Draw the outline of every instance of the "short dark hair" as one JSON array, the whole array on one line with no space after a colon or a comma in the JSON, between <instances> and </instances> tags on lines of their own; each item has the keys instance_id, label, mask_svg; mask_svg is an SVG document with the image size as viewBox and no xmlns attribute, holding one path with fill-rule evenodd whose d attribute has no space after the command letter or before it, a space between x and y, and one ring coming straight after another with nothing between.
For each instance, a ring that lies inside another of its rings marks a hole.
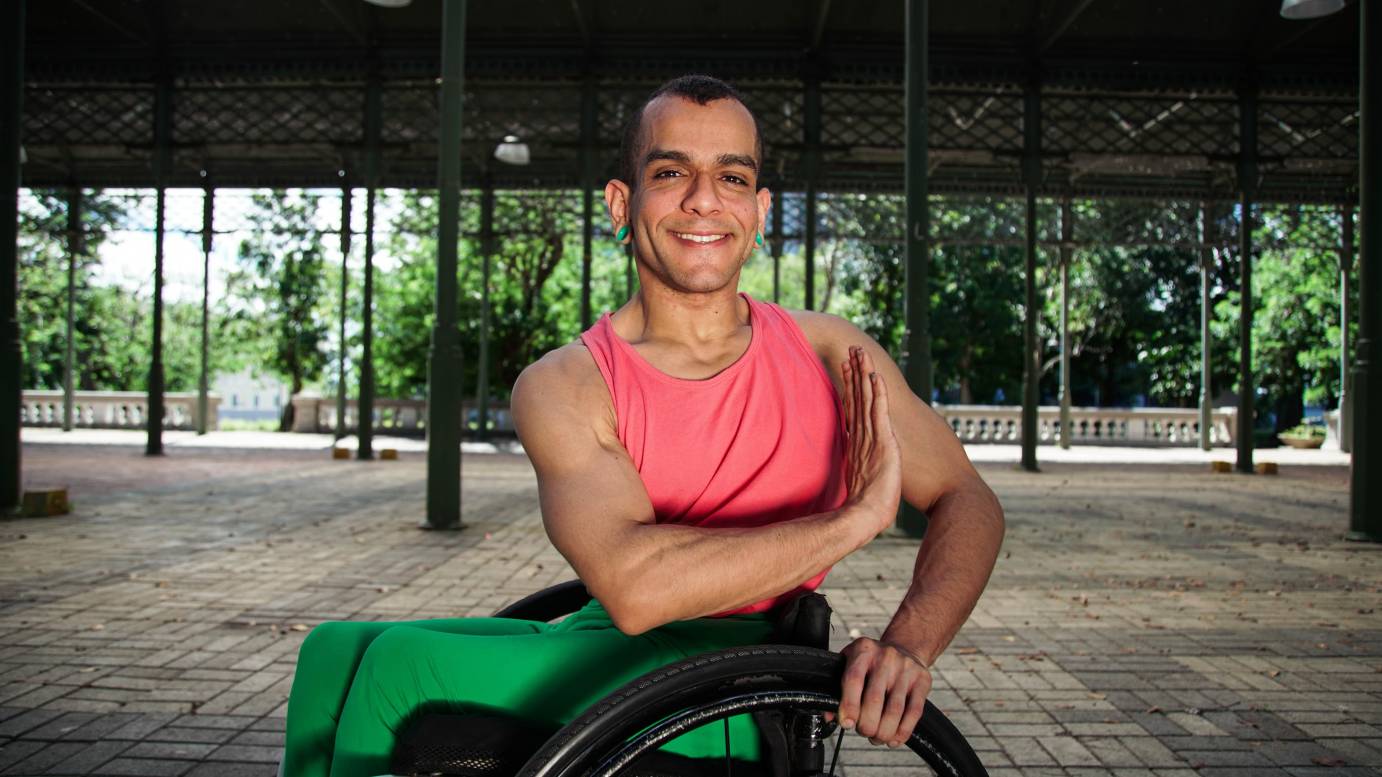
<instances>
[{"instance_id":1,"label":"short dark hair","mask_svg":"<svg viewBox=\"0 0 1382 777\"><path fill-rule=\"evenodd\" d=\"M713 101L725 99L735 100L745 107L753 122L755 138L755 156L761 171L763 164L763 141L757 117L747 105L740 92L727 82L708 75L688 74L669 80L652 92L633 114L625 126L621 142L619 173L621 179L633 190L637 187L640 166L638 158L643 117L648 105L658 98L669 95L692 101L703 106Z\"/></svg>"}]
</instances>

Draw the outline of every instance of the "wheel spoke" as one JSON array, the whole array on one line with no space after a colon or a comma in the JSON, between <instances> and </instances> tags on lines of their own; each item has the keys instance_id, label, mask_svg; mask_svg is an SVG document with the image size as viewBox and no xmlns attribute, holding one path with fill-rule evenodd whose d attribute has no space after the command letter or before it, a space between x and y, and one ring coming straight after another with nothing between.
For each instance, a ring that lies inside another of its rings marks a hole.
<instances>
[{"instance_id":1,"label":"wheel spoke","mask_svg":"<svg viewBox=\"0 0 1382 777\"><path fill-rule=\"evenodd\" d=\"M729 719L727 716L723 721L725 744L725 755L726 777L732 777L731 743L730 738Z\"/></svg>"},{"instance_id":2,"label":"wheel spoke","mask_svg":"<svg viewBox=\"0 0 1382 777\"><path fill-rule=\"evenodd\" d=\"M841 746L845 733L844 727L840 726L831 761L828 777L833 777L839 756Z\"/></svg>"}]
</instances>

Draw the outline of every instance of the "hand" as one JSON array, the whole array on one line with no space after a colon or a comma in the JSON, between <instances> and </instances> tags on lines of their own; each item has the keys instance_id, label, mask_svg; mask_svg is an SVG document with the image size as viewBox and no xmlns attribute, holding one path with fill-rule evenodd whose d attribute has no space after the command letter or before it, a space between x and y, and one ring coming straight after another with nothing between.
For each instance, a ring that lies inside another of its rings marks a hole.
<instances>
[{"instance_id":1,"label":"hand","mask_svg":"<svg viewBox=\"0 0 1382 777\"><path fill-rule=\"evenodd\" d=\"M857 505L872 520L870 538L887 528L895 521L901 494L901 464L899 447L891 425L886 383L875 370L872 359L862 347L851 346L849 359L842 364L846 442L846 478L848 493L847 504Z\"/></svg>"},{"instance_id":2,"label":"hand","mask_svg":"<svg viewBox=\"0 0 1382 777\"><path fill-rule=\"evenodd\" d=\"M891 748L904 744L922 716L925 702L933 683L930 671L914 654L897 645L864 637L856 639L840 652L848 658L844 675L839 717L844 728L853 728L876 745L886 744Z\"/></svg>"}]
</instances>

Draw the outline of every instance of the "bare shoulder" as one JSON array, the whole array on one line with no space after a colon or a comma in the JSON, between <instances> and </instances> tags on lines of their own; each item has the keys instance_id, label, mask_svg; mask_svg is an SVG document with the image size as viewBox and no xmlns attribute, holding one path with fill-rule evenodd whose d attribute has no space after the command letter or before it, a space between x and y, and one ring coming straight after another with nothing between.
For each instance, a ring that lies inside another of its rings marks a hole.
<instances>
[{"instance_id":1,"label":"bare shoulder","mask_svg":"<svg viewBox=\"0 0 1382 777\"><path fill-rule=\"evenodd\" d=\"M819 356L829 365L839 364L847 357L849 348L854 345L867 346L877 344L870 336L850 321L837 315L817 311L785 309L791 315L803 332Z\"/></svg>"},{"instance_id":2,"label":"bare shoulder","mask_svg":"<svg viewBox=\"0 0 1382 777\"><path fill-rule=\"evenodd\" d=\"M607 389L595 361L583 343L577 341L552 350L524 369L514 384L511 405L516 430L525 447L529 447L540 435L532 434L533 430L555 431L555 427L574 431L581 428L600 430L613 417L613 410Z\"/></svg>"}]
</instances>

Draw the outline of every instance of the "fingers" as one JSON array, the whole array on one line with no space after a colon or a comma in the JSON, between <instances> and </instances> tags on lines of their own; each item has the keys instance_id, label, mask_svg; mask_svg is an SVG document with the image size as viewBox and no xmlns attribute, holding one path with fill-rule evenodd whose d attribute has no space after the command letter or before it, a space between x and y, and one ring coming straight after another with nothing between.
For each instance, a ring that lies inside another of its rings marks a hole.
<instances>
[{"instance_id":1,"label":"fingers","mask_svg":"<svg viewBox=\"0 0 1382 777\"><path fill-rule=\"evenodd\" d=\"M854 368L858 375L857 385L856 408L860 417L860 427L861 441L867 451L872 445L875 437L873 413L872 363L864 349L859 346L852 346L851 351Z\"/></svg>"},{"instance_id":2,"label":"fingers","mask_svg":"<svg viewBox=\"0 0 1382 777\"><path fill-rule=\"evenodd\" d=\"M895 737L891 741L892 746L899 746L905 743L920 720L923 713L926 699L929 694L930 686L930 678L925 678L914 686L908 695L907 700L906 710L898 726Z\"/></svg>"},{"instance_id":3,"label":"fingers","mask_svg":"<svg viewBox=\"0 0 1382 777\"><path fill-rule=\"evenodd\" d=\"M898 650L868 638L860 638L841 651L848 659L844 675L839 718L846 729L851 727L874 744L896 747L905 744L922 716L926 699L931 688L930 673L914 660Z\"/></svg>"},{"instance_id":4,"label":"fingers","mask_svg":"<svg viewBox=\"0 0 1382 777\"><path fill-rule=\"evenodd\" d=\"M847 360L841 365L843 386L842 399L845 420L846 432L851 435L855 434L856 415L855 410L853 385L856 373L853 369L851 360Z\"/></svg>"},{"instance_id":5,"label":"fingers","mask_svg":"<svg viewBox=\"0 0 1382 777\"><path fill-rule=\"evenodd\" d=\"M879 739L880 729L880 722L885 712L885 704L888 700L896 673L896 666L886 661L875 661L865 683L856 730L862 735L869 737L874 744L882 744L883 740Z\"/></svg>"},{"instance_id":6,"label":"fingers","mask_svg":"<svg viewBox=\"0 0 1382 777\"><path fill-rule=\"evenodd\" d=\"M848 659L842 682L841 702L839 713L841 724L846 729L853 729L859 720L859 713L862 695L872 659L871 651L867 648L867 643L856 641L841 651Z\"/></svg>"}]
</instances>

